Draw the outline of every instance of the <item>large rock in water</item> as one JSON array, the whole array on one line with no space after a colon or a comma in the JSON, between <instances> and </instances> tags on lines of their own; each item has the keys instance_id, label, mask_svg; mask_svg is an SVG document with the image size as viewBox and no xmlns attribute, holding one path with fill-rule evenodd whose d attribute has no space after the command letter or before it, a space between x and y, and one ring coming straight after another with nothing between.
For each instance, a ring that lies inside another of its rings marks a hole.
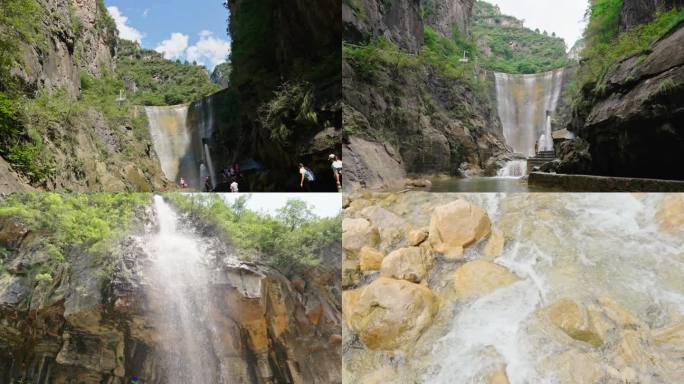
<instances>
[{"instance_id":1,"label":"large rock in water","mask_svg":"<svg viewBox=\"0 0 684 384\"><path fill-rule=\"evenodd\" d=\"M566 298L557 301L546 309L547 315L552 324L553 324L573 339L588 343L595 347L600 346L603 342L597 332L593 329L588 312L585 308L572 299Z\"/></svg>"},{"instance_id":2,"label":"large rock in water","mask_svg":"<svg viewBox=\"0 0 684 384\"><path fill-rule=\"evenodd\" d=\"M582 139L589 143L589 151L591 155L591 174L611 176L674 179L684 179L684 167L678 166L684 162L684 76L684 23L654 43L649 51L622 59L613 65L604 77L605 91L598 93L586 86L583 92L583 102L572 130ZM562 165L559 171L567 172Z\"/></svg>"},{"instance_id":3,"label":"large rock in water","mask_svg":"<svg viewBox=\"0 0 684 384\"><path fill-rule=\"evenodd\" d=\"M464 200L457 200L453 202L442 206L435 207L431 218L429 232L429 239L430 243L437 252L456 257L463 255L463 248L488 236L491 228L491 223L485 210L470 203Z\"/></svg>"},{"instance_id":4,"label":"large rock in water","mask_svg":"<svg viewBox=\"0 0 684 384\"><path fill-rule=\"evenodd\" d=\"M518 276L504 267L488 261L478 260L469 262L458 268L454 274L453 285L457 298L464 300L486 295L498 289L514 283L519 280Z\"/></svg>"},{"instance_id":5,"label":"large rock in water","mask_svg":"<svg viewBox=\"0 0 684 384\"><path fill-rule=\"evenodd\" d=\"M402 248L391 253L383 259L380 271L382 276L405 280L416 283L420 283L426 277L432 266L432 256L422 248L418 247L410 247L408 248Z\"/></svg>"},{"instance_id":6,"label":"large rock in water","mask_svg":"<svg viewBox=\"0 0 684 384\"><path fill-rule=\"evenodd\" d=\"M675 233L684 229L684 195L676 194L671 195L665 195L659 205L656 214L656 220L662 230L671 233Z\"/></svg>"},{"instance_id":7,"label":"large rock in water","mask_svg":"<svg viewBox=\"0 0 684 384\"><path fill-rule=\"evenodd\" d=\"M359 334L361 340L369 349L380 350L393 350L409 344L415 342L426 328L430 326L439 308L436 297L430 289L420 285L401 280L380 277L367 286L353 291L344 291L343 296L343 311L345 319L350 328Z\"/></svg>"}]
</instances>

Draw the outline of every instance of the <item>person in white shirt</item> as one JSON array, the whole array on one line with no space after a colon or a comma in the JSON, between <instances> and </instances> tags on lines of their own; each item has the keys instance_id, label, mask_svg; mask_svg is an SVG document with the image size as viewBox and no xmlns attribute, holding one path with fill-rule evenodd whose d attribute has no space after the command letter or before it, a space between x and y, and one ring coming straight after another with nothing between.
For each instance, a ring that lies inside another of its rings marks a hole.
<instances>
[{"instance_id":1,"label":"person in white shirt","mask_svg":"<svg viewBox=\"0 0 684 384\"><path fill-rule=\"evenodd\" d=\"M232 193L238 193L239 191L238 184L236 180L237 179L233 179L231 184L230 185L230 189Z\"/></svg>"},{"instance_id":2,"label":"person in white shirt","mask_svg":"<svg viewBox=\"0 0 684 384\"><path fill-rule=\"evenodd\" d=\"M331 162L332 169L335 176L338 191L341 191L341 179L342 175L341 174L343 168L343 164L340 158L333 154L329 155L329 159Z\"/></svg>"}]
</instances>

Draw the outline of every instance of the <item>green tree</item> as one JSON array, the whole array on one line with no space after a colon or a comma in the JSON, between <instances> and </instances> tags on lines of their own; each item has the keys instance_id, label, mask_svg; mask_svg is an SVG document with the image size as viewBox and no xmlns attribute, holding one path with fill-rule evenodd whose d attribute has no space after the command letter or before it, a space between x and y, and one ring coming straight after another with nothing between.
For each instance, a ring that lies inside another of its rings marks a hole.
<instances>
[{"instance_id":1,"label":"green tree","mask_svg":"<svg viewBox=\"0 0 684 384\"><path fill-rule=\"evenodd\" d=\"M232 207L232 208L235 213L236 219L239 220L246 209L247 205L248 202L251 197L251 194L242 194L233 202Z\"/></svg>"},{"instance_id":2,"label":"green tree","mask_svg":"<svg viewBox=\"0 0 684 384\"><path fill-rule=\"evenodd\" d=\"M303 200L295 198L296 199L289 199L285 206L277 210L277 218L281 221L291 230L298 228L304 223L314 218L312 211L308 204Z\"/></svg>"}]
</instances>

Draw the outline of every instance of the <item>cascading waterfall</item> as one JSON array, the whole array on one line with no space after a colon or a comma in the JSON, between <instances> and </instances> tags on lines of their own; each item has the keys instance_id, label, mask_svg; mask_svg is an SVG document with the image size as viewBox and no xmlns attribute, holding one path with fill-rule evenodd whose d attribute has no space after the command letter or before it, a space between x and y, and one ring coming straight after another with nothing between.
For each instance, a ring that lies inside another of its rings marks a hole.
<instances>
[{"instance_id":1,"label":"cascading waterfall","mask_svg":"<svg viewBox=\"0 0 684 384\"><path fill-rule=\"evenodd\" d=\"M527 160L513 160L506 163L504 167L499 170L497 176L500 177L513 177L517 178L525 176L527 172Z\"/></svg>"},{"instance_id":2,"label":"cascading waterfall","mask_svg":"<svg viewBox=\"0 0 684 384\"><path fill-rule=\"evenodd\" d=\"M430 365L420 382L435 384L452 384L457 377L461 383L487 383L487 372L503 367L511 384L539 383L544 384L578 382L565 376L563 355L568 353L568 344L552 336L537 315L537 311L562 298L571 298L587 306L607 297L653 328L663 327L684 314L684 286L681 277L684 273L684 239L660 230L655 220L656 205L663 196L653 195L648 196L585 194L549 195L545 198L531 198L527 195L496 195L497 203L485 205L494 222L513 214L517 222L507 230L513 236L503 255L495 261L522 277L520 281L470 302L459 305L445 335L434 344ZM645 362L639 377L660 378L652 381L628 380L624 382L643 382L664 383L675 382L680 368L657 362ZM593 349L593 353L607 366L614 364L613 355L602 349ZM676 354L659 361L678 362Z\"/></svg>"},{"instance_id":3,"label":"cascading waterfall","mask_svg":"<svg viewBox=\"0 0 684 384\"><path fill-rule=\"evenodd\" d=\"M202 117L199 126L199 132L203 145L203 161L207 166L212 185L215 189L217 185L217 179L210 151L210 148L207 142L213 135L214 124L213 103L213 99L210 97L198 104L196 108L200 108L200 116Z\"/></svg>"},{"instance_id":4,"label":"cascading waterfall","mask_svg":"<svg viewBox=\"0 0 684 384\"><path fill-rule=\"evenodd\" d=\"M193 134L187 123L188 105L179 105L168 107L145 107L149 123L150 132L155 150L160 160L162 169L167 179L177 182L182 177L192 188L197 188L201 185L199 167L201 160L201 152L196 152L193 140Z\"/></svg>"},{"instance_id":5,"label":"cascading waterfall","mask_svg":"<svg viewBox=\"0 0 684 384\"><path fill-rule=\"evenodd\" d=\"M512 147L515 152L531 157L535 155L535 144L544 136L544 141L538 143L540 151L553 151L553 142L550 123L552 115L556 110L562 89L565 70L559 69L554 71L539 74L525 75L516 75L501 73L495 73L496 92L498 113L503 126L506 143Z\"/></svg>"},{"instance_id":6,"label":"cascading waterfall","mask_svg":"<svg viewBox=\"0 0 684 384\"><path fill-rule=\"evenodd\" d=\"M204 187L204 177L209 175L212 187L216 187L217 181L215 169L210 152L210 142L214 128L214 120L213 101L211 96L190 105L182 105L166 107L145 107L148 120L151 137L163 171L167 179L178 182L182 177L191 188L199 190ZM189 116L193 111L193 118Z\"/></svg>"},{"instance_id":7,"label":"cascading waterfall","mask_svg":"<svg viewBox=\"0 0 684 384\"><path fill-rule=\"evenodd\" d=\"M160 354L168 384L184 384L193 383L214 384L230 382L220 377L222 370L216 356L222 355L214 349L220 347L220 343L211 343L217 338L214 325L209 314L210 302L209 285L210 277L200 240L179 230L177 225L179 219L173 209L159 196L154 196L154 207L158 221L158 232L153 234L142 245L152 261L149 271L150 278L153 283L150 299L156 309L154 313L154 324L159 331L161 349Z\"/></svg>"}]
</instances>

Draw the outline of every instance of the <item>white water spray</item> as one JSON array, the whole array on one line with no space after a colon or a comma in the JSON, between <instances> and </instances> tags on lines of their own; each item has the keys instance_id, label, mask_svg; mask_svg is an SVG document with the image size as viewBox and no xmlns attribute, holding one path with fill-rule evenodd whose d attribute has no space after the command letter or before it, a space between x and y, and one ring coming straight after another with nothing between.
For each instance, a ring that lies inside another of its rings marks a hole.
<instances>
[{"instance_id":1,"label":"white water spray","mask_svg":"<svg viewBox=\"0 0 684 384\"><path fill-rule=\"evenodd\" d=\"M201 241L194 236L180 231L177 224L179 219L173 209L159 196L154 196L154 206L160 229L144 242L144 249L152 261L149 272L153 287L150 297L154 309L154 324L158 329L161 342L161 357L167 384L205 383L209 384L228 383L220 377L222 371L217 356L222 354L214 349L220 345L212 342L217 336L209 312L211 296L209 290L209 274Z\"/></svg>"},{"instance_id":2,"label":"white water spray","mask_svg":"<svg viewBox=\"0 0 684 384\"><path fill-rule=\"evenodd\" d=\"M504 369L511 384L553 384L571 382L560 376L563 368L556 358L569 350L567 344L549 336L536 312L561 298L568 297L585 304L607 297L653 327L660 327L684 314L684 239L660 231L653 214L662 195L636 196L625 194L548 194L544 198L525 195L493 195L501 201L495 205L499 218L516 217L514 226L506 228L511 235L504 252L496 261L518 275L522 281L457 306L448 332L434 344L430 366L420 382L433 384L470 383L488 383L488 376L493 370ZM652 364L647 377L662 377L665 383L677 376L677 368ZM613 364L609 358L601 356L609 364Z\"/></svg>"},{"instance_id":3,"label":"white water spray","mask_svg":"<svg viewBox=\"0 0 684 384\"><path fill-rule=\"evenodd\" d=\"M527 172L527 160L513 160L506 163L504 167L499 170L497 176L502 177L519 178L525 176Z\"/></svg>"}]
</instances>

